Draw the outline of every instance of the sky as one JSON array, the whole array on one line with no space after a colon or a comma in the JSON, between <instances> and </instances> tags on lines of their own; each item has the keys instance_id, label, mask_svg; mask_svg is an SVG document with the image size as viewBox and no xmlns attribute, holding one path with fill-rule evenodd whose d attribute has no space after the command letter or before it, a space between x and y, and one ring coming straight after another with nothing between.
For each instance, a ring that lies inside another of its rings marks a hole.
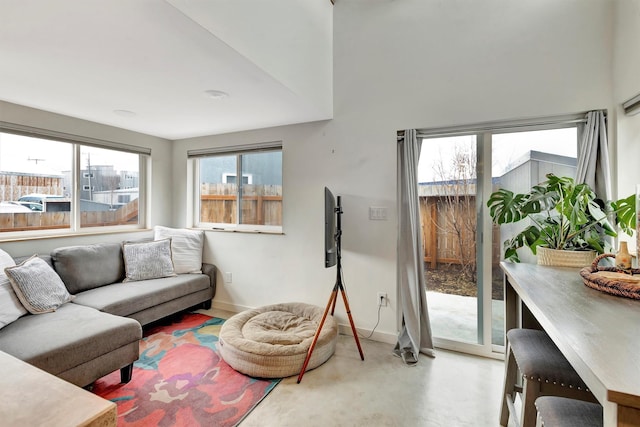
<instances>
[{"instance_id":1,"label":"sky","mask_svg":"<svg viewBox=\"0 0 640 427\"><path fill-rule=\"evenodd\" d=\"M492 136L492 173L493 177L503 175L509 168L511 164L531 150L577 158L577 132L576 128L561 129L496 134ZM469 150L475 144L475 135L442 138L424 139L418 169L418 182L425 182L439 181L441 175L435 171L437 163L442 162L443 166L450 169L452 164L451 160L456 146Z\"/></svg>"},{"instance_id":2,"label":"sky","mask_svg":"<svg viewBox=\"0 0 640 427\"><path fill-rule=\"evenodd\" d=\"M0 133L0 171L61 175L63 171L69 171L72 167L72 144L4 133ZM139 156L135 154L124 153L116 151L83 146L81 152L81 169L86 169L88 160L93 165L114 165L116 170L138 171L139 165Z\"/></svg>"}]
</instances>

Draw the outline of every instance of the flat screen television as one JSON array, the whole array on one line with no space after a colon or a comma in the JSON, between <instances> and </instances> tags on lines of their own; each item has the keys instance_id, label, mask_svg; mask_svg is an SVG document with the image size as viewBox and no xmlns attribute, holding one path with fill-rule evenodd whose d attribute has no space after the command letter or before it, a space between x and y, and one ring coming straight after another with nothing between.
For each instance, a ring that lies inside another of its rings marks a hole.
<instances>
[{"instance_id":1,"label":"flat screen television","mask_svg":"<svg viewBox=\"0 0 640 427\"><path fill-rule=\"evenodd\" d=\"M338 248L337 246L336 211L336 199L330 190L325 186L324 193L324 197L325 201L324 205L325 215L325 225L324 229L325 233L325 269L336 265Z\"/></svg>"}]
</instances>

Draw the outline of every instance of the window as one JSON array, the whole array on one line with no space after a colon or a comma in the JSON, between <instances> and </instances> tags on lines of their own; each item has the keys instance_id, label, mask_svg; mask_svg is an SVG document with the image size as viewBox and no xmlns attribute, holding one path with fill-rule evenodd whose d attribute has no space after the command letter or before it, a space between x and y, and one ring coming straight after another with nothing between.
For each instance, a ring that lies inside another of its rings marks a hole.
<instances>
[{"instance_id":1,"label":"window","mask_svg":"<svg viewBox=\"0 0 640 427\"><path fill-rule=\"evenodd\" d=\"M91 227L119 226L138 228L144 225L140 220L139 191L138 183L144 156L148 151L144 149L137 151L98 147L94 140L90 145L64 137L45 135L34 136L31 130L20 129L20 134L0 131L0 220L0 232L28 232L34 234L50 234L51 230L74 232ZM127 183L136 185L122 194L120 177L130 177ZM23 209L16 211L15 204L22 205ZM121 144L110 143L117 147Z\"/></svg>"},{"instance_id":2,"label":"window","mask_svg":"<svg viewBox=\"0 0 640 427\"><path fill-rule=\"evenodd\" d=\"M190 157L195 157L197 182L196 199L197 206L195 224L204 227L208 226L246 230L282 231L282 152L281 145L231 152L196 154L189 152ZM237 182L240 175L243 183Z\"/></svg>"}]
</instances>

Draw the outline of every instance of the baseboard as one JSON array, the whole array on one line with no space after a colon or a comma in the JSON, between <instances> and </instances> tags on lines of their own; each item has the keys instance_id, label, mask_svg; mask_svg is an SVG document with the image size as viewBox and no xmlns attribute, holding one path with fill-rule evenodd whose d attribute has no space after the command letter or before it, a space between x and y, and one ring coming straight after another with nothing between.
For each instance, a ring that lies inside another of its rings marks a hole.
<instances>
[{"instance_id":1,"label":"baseboard","mask_svg":"<svg viewBox=\"0 0 640 427\"><path fill-rule=\"evenodd\" d=\"M384 332L371 332L373 331L355 327L360 339L371 339L369 340L385 343L394 345L397 341L397 335ZM345 335L353 336L351 328L349 324L339 324L339 333Z\"/></svg>"},{"instance_id":2,"label":"baseboard","mask_svg":"<svg viewBox=\"0 0 640 427\"><path fill-rule=\"evenodd\" d=\"M222 310L234 313L238 313L255 308L255 307L242 306L240 305L217 301L214 299L212 304L212 308Z\"/></svg>"}]
</instances>

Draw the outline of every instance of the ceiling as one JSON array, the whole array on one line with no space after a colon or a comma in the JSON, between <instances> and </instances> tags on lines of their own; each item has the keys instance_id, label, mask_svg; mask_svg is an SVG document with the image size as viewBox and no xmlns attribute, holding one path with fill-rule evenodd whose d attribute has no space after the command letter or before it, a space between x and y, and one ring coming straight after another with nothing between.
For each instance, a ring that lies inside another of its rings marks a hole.
<instances>
[{"instance_id":1,"label":"ceiling","mask_svg":"<svg viewBox=\"0 0 640 427\"><path fill-rule=\"evenodd\" d=\"M279 0L274 2L259 0L53 0L1 0L0 5L0 100L135 131L172 140L326 119L332 117L332 6L328 0ZM206 93L212 90L225 92L227 97L212 97Z\"/></svg>"}]
</instances>

